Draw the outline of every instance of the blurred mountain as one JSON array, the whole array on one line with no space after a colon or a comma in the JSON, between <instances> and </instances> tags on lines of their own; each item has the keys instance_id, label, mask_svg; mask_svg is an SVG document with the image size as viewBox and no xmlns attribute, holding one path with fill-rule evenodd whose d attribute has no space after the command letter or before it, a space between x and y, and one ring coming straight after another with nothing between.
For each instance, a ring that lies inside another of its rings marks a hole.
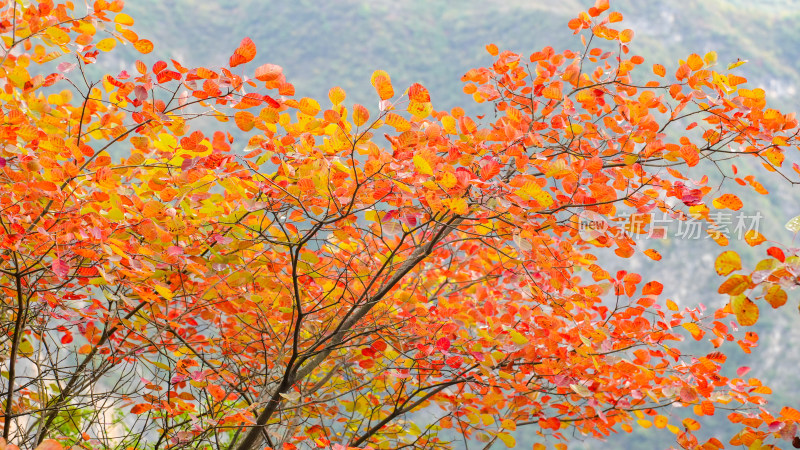
<instances>
[{"instance_id":1,"label":"blurred mountain","mask_svg":"<svg viewBox=\"0 0 800 450\"><path fill-rule=\"evenodd\" d=\"M340 85L354 101L370 105L377 100L368 81L375 69L387 70L398 88L418 81L431 89L435 108L446 109L471 101L461 93L460 77L469 69L492 62L483 48L488 42L526 55L545 46L579 49L581 44L566 26L567 21L592 5L590 0L404 0L267 1L263 0L129 0L127 10L136 20L138 33L156 43L155 55L174 58L189 64L223 65L243 37L249 36L259 48L258 62L282 65L289 80L296 85L298 95L324 99L330 87ZM611 7L624 13L627 25L636 32L631 51L645 57L647 63L676 61L691 54L717 50L721 66L741 58L750 62L738 71L766 90L784 108L797 103L800 85L800 0L614 0Z\"/></svg>"}]
</instances>

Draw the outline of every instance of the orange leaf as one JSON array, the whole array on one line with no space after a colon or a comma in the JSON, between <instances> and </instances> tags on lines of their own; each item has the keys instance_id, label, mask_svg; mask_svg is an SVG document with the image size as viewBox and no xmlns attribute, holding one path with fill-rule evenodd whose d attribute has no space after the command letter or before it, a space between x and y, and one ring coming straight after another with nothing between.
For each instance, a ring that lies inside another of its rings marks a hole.
<instances>
[{"instance_id":1,"label":"orange leaf","mask_svg":"<svg viewBox=\"0 0 800 450\"><path fill-rule=\"evenodd\" d=\"M391 83L388 78L382 77L378 77L375 83L375 87L378 94L381 100L388 100L394 96L394 92L393 87Z\"/></svg>"},{"instance_id":2,"label":"orange leaf","mask_svg":"<svg viewBox=\"0 0 800 450\"><path fill-rule=\"evenodd\" d=\"M687 60L687 64L692 71L696 71L703 67L704 62L703 61L703 60L699 55L695 54L691 54Z\"/></svg>"},{"instance_id":3,"label":"orange leaf","mask_svg":"<svg viewBox=\"0 0 800 450\"><path fill-rule=\"evenodd\" d=\"M426 103L431 101L430 95L428 91L425 87L417 83L415 83L410 86L408 93L409 99L413 101L422 103Z\"/></svg>"},{"instance_id":4,"label":"orange leaf","mask_svg":"<svg viewBox=\"0 0 800 450\"><path fill-rule=\"evenodd\" d=\"M786 303L788 298L787 294L780 285L773 285L768 288L767 292L764 297L770 305L774 308L778 308Z\"/></svg>"},{"instance_id":5,"label":"orange leaf","mask_svg":"<svg viewBox=\"0 0 800 450\"><path fill-rule=\"evenodd\" d=\"M130 412L133 414L141 414L150 410L153 408L153 405L144 403L140 404L138 404L133 407Z\"/></svg>"},{"instance_id":6,"label":"orange leaf","mask_svg":"<svg viewBox=\"0 0 800 450\"><path fill-rule=\"evenodd\" d=\"M492 56L497 56L499 51L498 47L494 44L490 44L486 46L486 48L487 52Z\"/></svg>"},{"instance_id":7,"label":"orange leaf","mask_svg":"<svg viewBox=\"0 0 800 450\"><path fill-rule=\"evenodd\" d=\"M208 391L216 401L220 401L227 396L226 392L219 386L214 384L210 384L206 387Z\"/></svg>"},{"instance_id":8,"label":"orange leaf","mask_svg":"<svg viewBox=\"0 0 800 450\"><path fill-rule=\"evenodd\" d=\"M258 67L255 71L255 76L258 80L267 82L268 81L274 81L281 77L282 71L282 67L272 64L265 64Z\"/></svg>"},{"instance_id":9,"label":"orange leaf","mask_svg":"<svg viewBox=\"0 0 800 450\"><path fill-rule=\"evenodd\" d=\"M797 410L793 408L787 406L782 408L780 412L781 416L785 417L793 421L800 422L800 411Z\"/></svg>"},{"instance_id":10,"label":"orange leaf","mask_svg":"<svg viewBox=\"0 0 800 450\"><path fill-rule=\"evenodd\" d=\"M373 86L377 88L377 83L379 78L384 78L388 81L390 82L391 81L390 77L388 73L382 70L375 70L371 76L371 77L370 81Z\"/></svg>"},{"instance_id":11,"label":"orange leaf","mask_svg":"<svg viewBox=\"0 0 800 450\"><path fill-rule=\"evenodd\" d=\"M394 127L396 131L401 132L410 130L411 125L406 119L399 115L394 113L388 113L385 120L387 125Z\"/></svg>"},{"instance_id":12,"label":"orange leaf","mask_svg":"<svg viewBox=\"0 0 800 450\"><path fill-rule=\"evenodd\" d=\"M610 6L609 0L596 0L594 7L601 12L608 10Z\"/></svg>"},{"instance_id":13,"label":"orange leaf","mask_svg":"<svg viewBox=\"0 0 800 450\"><path fill-rule=\"evenodd\" d=\"M633 39L634 33L634 31L630 29L625 29L619 33L619 41L624 44L629 42Z\"/></svg>"},{"instance_id":14,"label":"orange leaf","mask_svg":"<svg viewBox=\"0 0 800 450\"><path fill-rule=\"evenodd\" d=\"M133 44L135 49L142 54L146 54L151 53L154 47L153 43L149 40L145 39L139 39Z\"/></svg>"},{"instance_id":15,"label":"orange leaf","mask_svg":"<svg viewBox=\"0 0 800 450\"><path fill-rule=\"evenodd\" d=\"M743 204L741 200L737 196L733 194L724 194L719 197L713 200L713 205L718 209L730 209L736 211L742 208Z\"/></svg>"},{"instance_id":16,"label":"orange leaf","mask_svg":"<svg viewBox=\"0 0 800 450\"><path fill-rule=\"evenodd\" d=\"M238 127L243 131L248 132L254 127L255 123L254 119L254 115L248 111L237 111L234 116L234 120Z\"/></svg>"},{"instance_id":17,"label":"orange leaf","mask_svg":"<svg viewBox=\"0 0 800 450\"><path fill-rule=\"evenodd\" d=\"M553 83L555 84L550 85L543 89L542 94L545 98L556 100L561 100L563 96L560 84Z\"/></svg>"},{"instance_id":18,"label":"orange leaf","mask_svg":"<svg viewBox=\"0 0 800 450\"><path fill-rule=\"evenodd\" d=\"M750 230L745 234L744 238L748 245L752 246L756 246L766 241L766 238L762 234L755 230Z\"/></svg>"},{"instance_id":19,"label":"orange leaf","mask_svg":"<svg viewBox=\"0 0 800 450\"><path fill-rule=\"evenodd\" d=\"M656 281L650 281L643 286L642 291L642 295L660 295L663 290L663 286L660 282Z\"/></svg>"},{"instance_id":20,"label":"orange leaf","mask_svg":"<svg viewBox=\"0 0 800 450\"><path fill-rule=\"evenodd\" d=\"M236 109L245 109L261 105L262 101L262 97L256 93L248 93L240 99L240 101L233 107Z\"/></svg>"},{"instance_id":21,"label":"orange leaf","mask_svg":"<svg viewBox=\"0 0 800 450\"><path fill-rule=\"evenodd\" d=\"M741 294L747 290L750 286L751 282L750 277L743 275L734 275L720 285L718 289L718 293L723 294L727 294L733 296Z\"/></svg>"},{"instance_id":22,"label":"orange leaf","mask_svg":"<svg viewBox=\"0 0 800 450\"><path fill-rule=\"evenodd\" d=\"M653 260L658 261L662 259L662 258L661 254L657 251L653 249L648 249L644 251L645 256L646 255Z\"/></svg>"},{"instance_id":23,"label":"orange leaf","mask_svg":"<svg viewBox=\"0 0 800 450\"><path fill-rule=\"evenodd\" d=\"M359 127L365 124L369 119L369 112L365 106L358 104L353 105L353 121L356 126Z\"/></svg>"},{"instance_id":24,"label":"orange leaf","mask_svg":"<svg viewBox=\"0 0 800 450\"><path fill-rule=\"evenodd\" d=\"M52 439L46 439L36 447L36 450L63 450L63 446L57 441ZM7 448L10 450L11 448L15 448L16 446L9 445Z\"/></svg>"},{"instance_id":25,"label":"orange leaf","mask_svg":"<svg viewBox=\"0 0 800 450\"><path fill-rule=\"evenodd\" d=\"M653 73L660 77L664 77L666 73L666 70L664 66L660 64L654 64L653 67Z\"/></svg>"},{"instance_id":26,"label":"orange leaf","mask_svg":"<svg viewBox=\"0 0 800 450\"><path fill-rule=\"evenodd\" d=\"M235 67L239 65L244 64L253 60L256 54L256 47L252 40L248 37L245 37L241 42L239 46L230 58L229 63L230 67Z\"/></svg>"}]
</instances>

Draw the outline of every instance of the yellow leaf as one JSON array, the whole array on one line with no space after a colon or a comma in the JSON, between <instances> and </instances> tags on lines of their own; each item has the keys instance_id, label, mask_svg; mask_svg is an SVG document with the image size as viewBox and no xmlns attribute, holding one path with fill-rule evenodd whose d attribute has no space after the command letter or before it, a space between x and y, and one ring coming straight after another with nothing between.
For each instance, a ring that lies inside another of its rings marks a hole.
<instances>
[{"instance_id":1,"label":"yellow leaf","mask_svg":"<svg viewBox=\"0 0 800 450\"><path fill-rule=\"evenodd\" d=\"M95 46L98 50L105 52L111 51L116 46L117 42L114 38L106 38L96 43Z\"/></svg>"},{"instance_id":2,"label":"yellow leaf","mask_svg":"<svg viewBox=\"0 0 800 450\"><path fill-rule=\"evenodd\" d=\"M679 308L675 302L671 300L668 299L666 302L667 306L668 309L672 311L677 311Z\"/></svg>"},{"instance_id":3,"label":"yellow leaf","mask_svg":"<svg viewBox=\"0 0 800 450\"><path fill-rule=\"evenodd\" d=\"M413 158L413 163L417 172L430 176L433 175L433 171L429 163L423 157L419 155L415 155Z\"/></svg>"},{"instance_id":4,"label":"yellow leaf","mask_svg":"<svg viewBox=\"0 0 800 450\"><path fill-rule=\"evenodd\" d=\"M440 120L444 129L447 134L457 134L456 125L456 121L454 117L450 116L443 116Z\"/></svg>"},{"instance_id":5,"label":"yellow leaf","mask_svg":"<svg viewBox=\"0 0 800 450\"><path fill-rule=\"evenodd\" d=\"M715 268L718 274L724 276L742 268L740 256L735 251L726 251L719 255L715 263Z\"/></svg>"},{"instance_id":6,"label":"yellow leaf","mask_svg":"<svg viewBox=\"0 0 800 450\"><path fill-rule=\"evenodd\" d=\"M342 88L337 86L330 89L328 95L329 99L333 105L339 105L345 100L346 96L345 92Z\"/></svg>"},{"instance_id":7,"label":"yellow leaf","mask_svg":"<svg viewBox=\"0 0 800 450\"><path fill-rule=\"evenodd\" d=\"M121 13L116 15L114 20L117 24L129 26L134 24L134 21L132 17L127 14L123 13Z\"/></svg>"},{"instance_id":8,"label":"yellow leaf","mask_svg":"<svg viewBox=\"0 0 800 450\"><path fill-rule=\"evenodd\" d=\"M514 420L508 419L504 419L501 423L502 427L505 429L512 431L516 430L516 423Z\"/></svg>"},{"instance_id":9,"label":"yellow leaf","mask_svg":"<svg viewBox=\"0 0 800 450\"><path fill-rule=\"evenodd\" d=\"M171 300L172 299L174 295L172 291L168 288L157 284L154 284L153 286L157 293L167 300Z\"/></svg>"},{"instance_id":10,"label":"yellow leaf","mask_svg":"<svg viewBox=\"0 0 800 450\"><path fill-rule=\"evenodd\" d=\"M682 423L683 423L684 427L690 431L695 431L699 430L701 426L699 422L696 420L691 418L688 418L684 419Z\"/></svg>"},{"instance_id":11,"label":"yellow leaf","mask_svg":"<svg viewBox=\"0 0 800 450\"><path fill-rule=\"evenodd\" d=\"M321 109L319 103L315 100L311 98L305 97L300 100L299 107L300 111L303 113L313 117L318 114Z\"/></svg>"},{"instance_id":12,"label":"yellow leaf","mask_svg":"<svg viewBox=\"0 0 800 450\"><path fill-rule=\"evenodd\" d=\"M691 333L692 337L698 340L703 337L703 332L701 328L696 324L691 322L687 322L682 324L682 327Z\"/></svg>"},{"instance_id":13,"label":"yellow leaf","mask_svg":"<svg viewBox=\"0 0 800 450\"><path fill-rule=\"evenodd\" d=\"M511 330L510 335L511 337L513 342L518 345L523 345L528 343L529 341L527 338L520 333L515 330Z\"/></svg>"},{"instance_id":14,"label":"yellow leaf","mask_svg":"<svg viewBox=\"0 0 800 450\"><path fill-rule=\"evenodd\" d=\"M422 102L410 101L406 110L415 117L421 119L426 118L433 110L431 102Z\"/></svg>"},{"instance_id":15,"label":"yellow leaf","mask_svg":"<svg viewBox=\"0 0 800 450\"><path fill-rule=\"evenodd\" d=\"M650 428L653 424L649 420L643 419L639 419L638 421L637 419L637 424L643 428L648 429L646 428Z\"/></svg>"},{"instance_id":16,"label":"yellow leaf","mask_svg":"<svg viewBox=\"0 0 800 450\"><path fill-rule=\"evenodd\" d=\"M514 437L508 433L498 433L497 436L508 448L513 448L516 446L516 442Z\"/></svg>"},{"instance_id":17,"label":"yellow leaf","mask_svg":"<svg viewBox=\"0 0 800 450\"><path fill-rule=\"evenodd\" d=\"M446 199L445 201L448 207L453 213L461 215L467 214L469 211L469 206L464 198L458 197L459 198Z\"/></svg>"},{"instance_id":18,"label":"yellow leaf","mask_svg":"<svg viewBox=\"0 0 800 450\"><path fill-rule=\"evenodd\" d=\"M375 210L369 210L365 212L365 220L369 221L380 222L382 213Z\"/></svg>"},{"instance_id":19,"label":"yellow leaf","mask_svg":"<svg viewBox=\"0 0 800 450\"><path fill-rule=\"evenodd\" d=\"M757 305L744 295L739 295L731 298L731 309L735 314L740 325L745 326L751 326L755 324L759 317L759 310Z\"/></svg>"},{"instance_id":20,"label":"yellow leaf","mask_svg":"<svg viewBox=\"0 0 800 450\"><path fill-rule=\"evenodd\" d=\"M448 189L454 187L457 183L457 179L453 173L449 172L442 172L438 181L438 182L443 188Z\"/></svg>"},{"instance_id":21,"label":"yellow leaf","mask_svg":"<svg viewBox=\"0 0 800 450\"><path fill-rule=\"evenodd\" d=\"M737 59L737 61L729 65L727 69L730 70L731 70L744 64L748 62L748 60L741 60Z\"/></svg>"},{"instance_id":22,"label":"yellow leaf","mask_svg":"<svg viewBox=\"0 0 800 450\"><path fill-rule=\"evenodd\" d=\"M54 43L60 45L68 43L70 39L69 35L63 30L58 27L54 26L46 29L45 33Z\"/></svg>"}]
</instances>

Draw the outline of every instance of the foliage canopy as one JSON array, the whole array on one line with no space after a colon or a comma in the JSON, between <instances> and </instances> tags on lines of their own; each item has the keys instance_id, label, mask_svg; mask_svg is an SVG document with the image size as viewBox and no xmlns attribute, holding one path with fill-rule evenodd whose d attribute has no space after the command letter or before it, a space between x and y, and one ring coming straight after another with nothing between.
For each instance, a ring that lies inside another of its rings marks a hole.
<instances>
[{"instance_id":1,"label":"foliage canopy","mask_svg":"<svg viewBox=\"0 0 800 450\"><path fill-rule=\"evenodd\" d=\"M761 380L722 376L726 354L684 355L677 344L687 336L719 346L733 340L747 351L759 341L754 332L738 333L723 320L732 315L743 327L756 323L760 304L782 307L798 273L798 257L775 246L750 274L735 251L722 252L715 264L731 303L715 312L659 300L662 284L625 271L610 274L597 259L606 249L625 259L640 251L633 237L651 232L652 224L633 219L653 211L715 224L715 210L741 210L743 201L695 172L711 170L766 195L754 176L739 177L730 160L753 159L793 183L800 169L785 162L784 152L797 146L797 118L766 107L763 90L745 88L745 78L717 70L715 53L688 56L673 73L629 53L633 33L603 0L568 23L581 42L560 54L548 47L527 56L486 46L495 63L464 74L464 92L496 109L493 118L467 116L462 109L435 111L428 89L416 83L398 93L388 73L376 70L371 81L380 100L378 111L345 103L346 92L334 86L325 101L298 98L278 65L251 66L258 51L246 37L223 68L189 67L162 60L90 82L84 68L124 43L149 54L154 44L136 34L121 1L97 0L84 16L70 3L35 2L0 1L3 54L0 63L0 288L2 292L2 448L156 448L445 447L462 438L514 446L513 430L528 426L558 448L572 431L599 438L634 426L668 428L682 447L697 447L698 420L663 408L675 404L697 418L733 409L728 419L743 426L737 435L708 439L703 448L722 448L722 439L752 447L796 439L800 411L767 409ZM206 116L218 120L219 130L207 133L191 123ZM579 228L587 214L605 224L587 235ZM745 236L749 245L762 245L767 239L754 229ZM709 233L722 247L729 243L725 234ZM651 248L643 253L657 261L661 255Z\"/></svg>"}]
</instances>

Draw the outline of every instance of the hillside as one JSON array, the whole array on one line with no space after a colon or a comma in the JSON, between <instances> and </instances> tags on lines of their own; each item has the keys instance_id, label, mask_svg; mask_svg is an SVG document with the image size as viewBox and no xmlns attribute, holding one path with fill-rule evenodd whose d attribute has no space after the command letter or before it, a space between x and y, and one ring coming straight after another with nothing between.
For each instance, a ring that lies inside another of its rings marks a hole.
<instances>
[{"instance_id":1,"label":"hillside","mask_svg":"<svg viewBox=\"0 0 800 450\"><path fill-rule=\"evenodd\" d=\"M483 46L489 43L526 54L545 46L578 48L581 43L570 35L565 23L591 2L574 0L553 3L541 0L489 1L464 0L460 2L413 0L403 2L343 0L335 2L266 2L258 0L173 1L135 0L126 6L136 20L139 33L158 43L155 54L197 64L222 65L243 36L250 36L259 48L258 61L280 64L300 96L323 97L331 86L341 85L355 101L374 104L368 78L375 69L387 70L399 86L421 81L434 93L434 102L441 109L465 103L459 79L468 69L490 63ZM740 71L766 90L783 106L796 104L800 82L800 0L725 1L721 0L651 1L618 0L611 5L624 13L630 27L637 32L632 50L649 61L670 62L690 54L717 50L721 65L739 59L750 60Z\"/></svg>"}]
</instances>

